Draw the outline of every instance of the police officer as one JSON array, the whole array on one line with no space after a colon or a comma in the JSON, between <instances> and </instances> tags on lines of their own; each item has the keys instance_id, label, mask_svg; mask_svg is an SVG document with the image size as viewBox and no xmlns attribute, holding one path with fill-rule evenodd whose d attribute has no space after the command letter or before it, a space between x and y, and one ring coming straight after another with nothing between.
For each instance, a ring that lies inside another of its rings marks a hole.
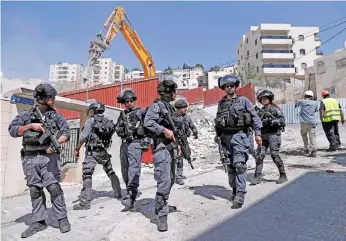
<instances>
[{"instance_id":1,"label":"police officer","mask_svg":"<svg viewBox=\"0 0 346 241\"><path fill-rule=\"evenodd\" d=\"M254 176L250 181L254 185L261 183L261 176L263 167L263 163L268 147L270 151L272 159L277 167L279 171L280 176L276 183L281 184L287 181L287 177L284 166L283 162L279 154L281 143L281 133L284 129L285 125L285 119L283 114L277 105L273 103L274 95L270 90L264 90L257 96L257 100L264 106L260 109L259 114L263 126L261 131L263 143L260 153L256 158L256 168Z\"/></svg>"},{"instance_id":2,"label":"police officer","mask_svg":"<svg viewBox=\"0 0 346 241\"><path fill-rule=\"evenodd\" d=\"M133 90L129 88L125 88L117 98L118 102L125 105L126 109L122 111L117 121L116 128L116 133L122 139L122 143L120 149L121 172L127 189L127 196L122 201L123 205L130 208L133 208L138 192L139 183L141 171L141 164L143 151L147 151L150 141L149 137L147 137L143 123L145 115L145 109L137 108L133 105L137 98Z\"/></svg>"},{"instance_id":3,"label":"police officer","mask_svg":"<svg viewBox=\"0 0 346 241\"><path fill-rule=\"evenodd\" d=\"M59 221L60 232L64 233L71 231L71 226L68 220L66 206L63 191L59 183L60 179L59 156L52 147L52 143L49 137L42 141L43 132L47 129L39 121L39 114L32 109L30 110L25 110L17 115L14 120L10 123L8 130L12 137L23 137L23 146L22 153L23 169L30 192L32 207L32 224L20 235L23 239L31 236L40 231L44 230L47 226L45 220L48 216L46 206L46 197L43 188L47 189L51 196L53 217ZM70 137L70 133L68 124L62 115L56 112L54 108L55 98L58 92L49 84L39 84L34 91L34 98L37 102L37 106L44 118L46 123L49 123L49 128L58 134L57 139L59 144L67 142Z\"/></svg>"},{"instance_id":4,"label":"police officer","mask_svg":"<svg viewBox=\"0 0 346 241\"><path fill-rule=\"evenodd\" d=\"M157 88L160 98L154 101L149 107L145 116L144 125L151 133L153 140L153 149L154 175L155 179L157 182L157 190L155 200L155 211L159 218L158 226L157 227L158 231L168 231L167 217L169 212L169 207L167 202L170 194L170 192L175 180L175 163L176 149L172 148L172 145L175 141L171 120L176 117L176 109L168 103L175 100L177 84L172 80L167 78L160 82Z\"/></svg>"},{"instance_id":5,"label":"police officer","mask_svg":"<svg viewBox=\"0 0 346 241\"><path fill-rule=\"evenodd\" d=\"M105 112L105 105L97 101L95 101L89 105L89 117L84 126L77 146L75 150L75 155L78 159L80 149L85 142L85 159L83 163L83 186L80 197L80 203L73 206L73 210L85 210L90 209L90 204L92 200L92 175L97 164L101 164L107 175L110 179L115 198L121 198L121 189L119 180L112 167L111 160L111 156L107 151L111 144L112 135L115 133L115 124L109 119L102 114Z\"/></svg>"},{"instance_id":6,"label":"police officer","mask_svg":"<svg viewBox=\"0 0 346 241\"><path fill-rule=\"evenodd\" d=\"M328 140L330 144L330 148L326 150L329 152L335 151L341 147L341 143L340 139L338 123L340 122L344 125L345 124L344 115L340 103L335 99L330 97L329 91L323 89L322 94L323 99L321 100L320 107L320 117L322 124L323 129Z\"/></svg>"},{"instance_id":7,"label":"police officer","mask_svg":"<svg viewBox=\"0 0 346 241\"><path fill-rule=\"evenodd\" d=\"M247 134L248 128L252 127L255 133L255 139L258 145L261 146L261 122L250 101L244 96L238 96L235 90L239 87L240 81L237 76L230 74L219 78L218 83L219 88L225 91L226 95L219 101L218 106L217 115L215 119L215 132L216 130L215 143L220 136L221 140L221 143L227 151L229 162L227 167L228 171L229 185L233 188L232 195L233 204L231 208L235 209L243 207L246 190L246 173L250 144Z\"/></svg>"},{"instance_id":8,"label":"police officer","mask_svg":"<svg viewBox=\"0 0 346 241\"><path fill-rule=\"evenodd\" d=\"M188 141L187 137L190 137L192 132L195 139L198 139L198 132L196 127L193 123L189 115L187 115L187 110L188 104L185 100L181 99L179 99L174 104L177 110L178 115L182 117L182 122L184 123L183 127L181 131L183 132L182 138L182 142L188 152L189 155L191 155L191 150ZM176 179L176 183L180 185L184 185L183 176L183 155L180 154L176 161L177 165Z\"/></svg>"}]
</instances>

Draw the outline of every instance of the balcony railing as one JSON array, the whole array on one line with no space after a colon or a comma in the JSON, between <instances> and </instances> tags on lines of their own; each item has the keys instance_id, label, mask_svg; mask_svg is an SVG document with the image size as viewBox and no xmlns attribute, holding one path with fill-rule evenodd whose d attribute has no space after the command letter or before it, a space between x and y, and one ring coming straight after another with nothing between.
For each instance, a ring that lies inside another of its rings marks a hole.
<instances>
[{"instance_id":1,"label":"balcony railing","mask_svg":"<svg viewBox=\"0 0 346 241\"><path fill-rule=\"evenodd\" d=\"M262 39L292 39L292 36L282 36L268 35L263 35L259 38Z\"/></svg>"},{"instance_id":2,"label":"balcony railing","mask_svg":"<svg viewBox=\"0 0 346 241\"><path fill-rule=\"evenodd\" d=\"M294 65L295 64L264 64L263 63L262 68L295 68Z\"/></svg>"},{"instance_id":3,"label":"balcony railing","mask_svg":"<svg viewBox=\"0 0 346 241\"><path fill-rule=\"evenodd\" d=\"M262 50L261 53L293 53L293 50Z\"/></svg>"}]
</instances>

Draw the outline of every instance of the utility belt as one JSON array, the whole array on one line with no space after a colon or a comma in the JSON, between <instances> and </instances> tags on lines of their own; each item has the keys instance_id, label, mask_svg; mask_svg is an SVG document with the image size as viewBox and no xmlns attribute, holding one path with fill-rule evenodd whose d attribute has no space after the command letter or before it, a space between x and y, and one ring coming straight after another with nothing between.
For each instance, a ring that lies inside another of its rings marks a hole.
<instances>
[{"instance_id":1,"label":"utility belt","mask_svg":"<svg viewBox=\"0 0 346 241\"><path fill-rule=\"evenodd\" d=\"M155 138L153 141L153 149L156 150L157 146L162 143L163 144L167 147L169 145L173 142L172 140L165 138Z\"/></svg>"},{"instance_id":2,"label":"utility belt","mask_svg":"<svg viewBox=\"0 0 346 241\"><path fill-rule=\"evenodd\" d=\"M231 127L227 127L221 130L223 134L232 135L239 133L244 133L248 134L249 133L249 129L251 128L247 128Z\"/></svg>"},{"instance_id":3,"label":"utility belt","mask_svg":"<svg viewBox=\"0 0 346 241\"><path fill-rule=\"evenodd\" d=\"M30 145L25 145L22 150L21 153L22 155L27 156L34 156L38 155L47 154L47 149L51 146L49 145L36 146Z\"/></svg>"}]
</instances>

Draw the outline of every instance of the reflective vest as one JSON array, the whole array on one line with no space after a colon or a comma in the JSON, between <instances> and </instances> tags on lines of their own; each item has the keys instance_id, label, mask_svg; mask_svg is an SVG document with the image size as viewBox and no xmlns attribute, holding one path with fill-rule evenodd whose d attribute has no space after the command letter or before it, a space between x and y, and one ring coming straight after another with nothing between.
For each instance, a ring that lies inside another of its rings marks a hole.
<instances>
[{"instance_id":1,"label":"reflective vest","mask_svg":"<svg viewBox=\"0 0 346 241\"><path fill-rule=\"evenodd\" d=\"M324 114L323 117L322 121L324 122L328 122L336 120L340 121L341 119L339 103L336 99L332 98L325 98L327 99L323 99L322 101L325 106Z\"/></svg>"}]
</instances>

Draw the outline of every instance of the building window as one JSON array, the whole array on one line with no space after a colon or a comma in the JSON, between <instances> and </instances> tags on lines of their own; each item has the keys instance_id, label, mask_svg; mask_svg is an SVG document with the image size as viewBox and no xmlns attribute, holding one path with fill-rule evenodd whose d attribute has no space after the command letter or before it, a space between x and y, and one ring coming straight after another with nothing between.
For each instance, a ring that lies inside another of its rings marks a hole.
<instances>
[{"instance_id":1,"label":"building window","mask_svg":"<svg viewBox=\"0 0 346 241\"><path fill-rule=\"evenodd\" d=\"M241 54L241 56L241 61L243 58Z\"/></svg>"},{"instance_id":2,"label":"building window","mask_svg":"<svg viewBox=\"0 0 346 241\"><path fill-rule=\"evenodd\" d=\"M250 68L250 63L248 63L248 71Z\"/></svg>"},{"instance_id":3,"label":"building window","mask_svg":"<svg viewBox=\"0 0 346 241\"><path fill-rule=\"evenodd\" d=\"M303 70L307 68L307 64L305 63L301 63L301 67Z\"/></svg>"},{"instance_id":4,"label":"building window","mask_svg":"<svg viewBox=\"0 0 346 241\"><path fill-rule=\"evenodd\" d=\"M257 70L257 74L259 71L259 67L257 65L257 69L256 67Z\"/></svg>"},{"instance_id":5,"label":"building window","mask_svg":"<svg viewBox=\"0 0 346 241\"><path fill-rule=\"evenodd\" d=\"M320 61L319 62L318 61L316 65L317 73L318 74L322 74L326 72L326 70L324 62Z\"/></svg>"},{"instance_id":6,"label":"building window","mask_svg":"<svg viewBox=\"0 0 346 241\"><path fill-rule=\"evenodd\" d=\"M258 53L256 53L256 59L258 59Z\"/></svg>"},{"instance_id":7,"label":"building window","mask_svg":"<svg viewBox=\"0 0 346 241\"><path fill-rule=\"evenodd\" d=\"M246 43L248 43L248 37L246 40Z\"/></svg>"},{"instance_id":8,"label":"building window","mask_svg":"<svg viewBox=\"0 0 346 241\"><path fill-rule=\"evenodd\" d=\"M336 61L336 65L337 69L344 68L346 67L346 58L344 58Z\"/></svg>"},{"instance_id":9,"label":"building window","mask_svg":"<svg viewBox=\"0 0 346 241\"><path fill-rule=\"evenodd\" d=\"M238 65L240 65L240 60L238 60Z\"/></svg>"},{"instance_id":10,"label":"building window","mask_svg":"<svg viewBox=\"0 0 346 241\"><path fill-rule=\"evenodd\" d=\"M249 57L249 49L247 52L247 57Z\"/></svg>"},{"instance_id":11,"label":"building window","mask_svg":"<svg viewBox=\"0 0 346 241\"><path fill-rule=\"evenodd\" d=\"M238 50L238 55L239 53L239 48Z\"/></svg>"},{"instance_id":12,"label":"building window","mask_svg":"<svg viewBox=\"0 0 346 241\"><path fill-rule=\"evenodd\" d=\"M304 41L304 35L299 35L298 38L299 41Z\"/></svg>"},{"instance_id":13,"label":"building window","mask_svg":"<svg viewBox=\"0 0 346 241\"><path fill-rule=\"evenodd\" d=\"M255 47L257 44L257 38L255 41Z\"/></svg>"},{"instance_id":14,"label":"building window","mask_svg":"<svg viewBox=\"0 0 346 241\"><path fill-rule=\"evenodd\" d=\"M299 52L300 50L300 55L305 55L305 49L300 49Z\"/></svg>"}]
</instances>

